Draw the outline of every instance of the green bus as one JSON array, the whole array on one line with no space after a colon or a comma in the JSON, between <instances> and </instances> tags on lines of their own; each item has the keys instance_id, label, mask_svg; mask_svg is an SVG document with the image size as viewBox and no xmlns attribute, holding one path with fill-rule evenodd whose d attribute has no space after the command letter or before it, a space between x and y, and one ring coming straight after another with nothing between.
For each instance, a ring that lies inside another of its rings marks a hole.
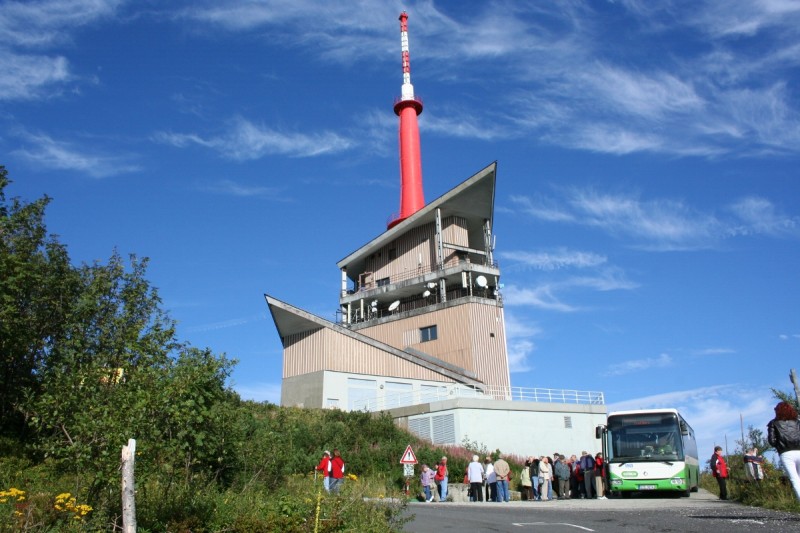
<instances>
[{"instance_id":1,"label":"green bus","mask_svg":"<svg viewBox=\"0 0 800 533\"><path fill-rule=\"evenodd\" d=\"M653 409L614 412L608 415L606 425L596 426L596 437L602 441L602 449L606 464L606 484L612 495L629 496L634 492L651 491L667 491L685 496L698 490L699 474L699 462L694 430L676 409Z\"/></svg>"}]
</instances>

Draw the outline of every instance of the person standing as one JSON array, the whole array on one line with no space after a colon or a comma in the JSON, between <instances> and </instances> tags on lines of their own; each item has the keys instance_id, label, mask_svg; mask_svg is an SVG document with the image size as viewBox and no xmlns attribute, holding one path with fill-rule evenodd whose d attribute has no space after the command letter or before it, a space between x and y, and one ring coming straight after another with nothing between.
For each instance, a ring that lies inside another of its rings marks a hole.
<instances>
[{"instance_id":1,"label":"person standing","mask_svg":"<svg viewBox=\"0 0 800 533\"><path fill-rule=\"evenodd\" d=\"M710 460L710 467L713 475L717 480L719 486L720 496L720 500L728 500L727 485L728 471L726 463L722 453L722 447L717 445L714 449L714 453Z\"/></svg>"},{"instance_id":2,"label":"person standing","mask_svg":"<svg viewBox=\"0 0 800 533\"><path fill-rule=\"evenodd\" d=\"M764 458L758 454L758 448L753 447L744 455L744 459L746 474L748 481L759 483L764 479L764 472L763 468Z\"/></svg>"},{"instance_id":3,"label":"person standing","mask_svg":"<svg viewBox=\"0 0 800 533\"><path fill-rule=\"evenodd\" d=\"M578 479L580 470L579 468L577 456L573 454L570 457L569 461L570 475L570 479L569 483L570 487L570 498L580 498L580 483Z\"/></svg>"},{"instance_id":4,"label":"person standing","mask_svg":"<svg viewBox=\"0 0 800 533\"><path fill-rule=\"evenodd\" d=\"M593 495L594 475L595 460L587 451L583 451L579 463L582 475L583 473L585 493L585 498L591 499Z\"/></svg>"},{"instance_id":5,"label":"person standing","mask_svg":"<svg viewBox=\"0 0 800 533\"><path fill-rule=\"evenodd\" d=\"M775 418L768 423L768 442L775 447L781 460L782 467L791 483L796 498L800 501L800 422L797 411L791 404L781 401L775 407Z\"/></svg>"},{"instance_id":6,"label":"person standing","mask_svg":"<svg viewBox=\"0 0 800 533\"><path fill-rule=\"evenodd\" d=\"M422 471L420 475L420 482L424 492L425 496L425 501L429 502L433 501L433 496L431 490L431 485L434 481L434 475L433 471L429 468L427 464L422 464Z\"/></svg>"},{"instance_id":7,"label":"person standing","mask_svg":"<svg viewBox=\"0 0 800 533\"><path fill-rule=\"evenodd\" d=\"M323 485L324 489L328 492L330 491L329 483L330 479L329 475L330 473L330 452L326 450L323 455L320 461L315 470L320 471L323 478Z\"/></svg>"},{"instance_id":8,"label":"person standing","mask_svg":"<svg viewBox=\"0 0 800 533\"><path fill-rule=\"evenodd\" d=\"M334 449L331 461L329 488L330 492L338 494L343 483L345 464L338 449Z\"/></svg>"},{"instance_id":9,"label":"person standing","mask_svg":"<svg viewBox=\"0 0 800 533\"><path fill-rule=\"evenodd\" d=\"M530 475L530 459L527 459L522 469L520 479L520 483L522 487L522 491L523 499L528 501L532 501L533 499L532 481Z\"/></svg>"},{"instance_id":10,"label":"person standing","mask_svg":"<svg viewBox=\"0 0 800 533\"><path fill-rule=\"evenodd\" d=\"M607 499L605 495L605 465L602 453L597 453L595 457L595 464L594 473L596 494L598 499Z\"/></svg>"},{"instance_id":11,"label":"person standing","mask_svg":"<svg viewBox=\"0 0 800 533\"><path fill-rule=\"evenodd\" d=\"M540 458L539 469L539 479L538 477L539 484L540 498L543 502L552 499L552 491L551 487L552 483L552 468L549 462L549 456L543 456Z\"/></svg>"},{"instance_id":12,"label":"person standing","mask_svg":"<svg viewBox=\"0 0 800 533\"><path fill-rule=\"evenodd\" d=\"M447 498L448 486L448 478L447 457L443 456L438 466L436 476L436 480L438 485L440 501L444 502Z\"/></svg>"},{"instance_id":13,"label":"person standing","mask_svg":"<svg viewBox=\"0 0 800 533\"><path fill-rule=\"evenodd\" d=\"M554 473L558 483L558 499L569 499L570 489L570 467L563 455L559 457L559 461L555 464L554 468L555 472Z\"/></svg>"},{"instance_id":14,"label":"person standing","mask_svg":"<svg viewBox=\"0 0 800 533\"><path fill-rule=\"evenodd\" d=\"M484 469L482 464L480 463L478 455L473 455L472 460L469 464L467 470L467 475L472 497L472 501L476 501L483 502L483 493Z\"/></svg>"},{"instance_id":15,"label":"person standing","mask_svg":"<svg viewBox=\"0 0 800 533\"><path fill-rule=\"evenodd\" d=\"M534 502L535 501L541 500L539 489L539 468L540 460L535 456L530 458L530 466L529 471L532 484Z\"/></svg>"},{"instance_id":16,"label":"person standing","mask_svg":"<svg viewBox=\"0 0 800 533\"><path fill-rule=\"evenodd\" d=\"M486 456L484 466L486 477L485 483L486 487L486 496L485 501L489 502L492 501L496 501L497 492L496 477L490 456Z\"/></svg>"},{"instance_id":17,"label":"person standing","mask_svg":"<svg viewBox=\"0 0 800 533\"><path fill-rule=\"evenodd\" d=\"M509 483L511 472L509 465L501 456L494 463L494 470L497 481L497 502L510 502Z\"/></svg>"}]
</instances>

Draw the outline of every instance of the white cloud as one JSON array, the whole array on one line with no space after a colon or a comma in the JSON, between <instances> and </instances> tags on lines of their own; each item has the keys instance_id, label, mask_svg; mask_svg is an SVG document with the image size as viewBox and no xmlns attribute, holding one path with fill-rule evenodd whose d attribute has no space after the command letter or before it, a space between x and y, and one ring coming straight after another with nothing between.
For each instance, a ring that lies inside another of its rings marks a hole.
<instances>
[{"instance_id":1,"label":"white cloud","mask_svg":"<svg viewBox=\"0 0 800 533\"><path fill-rule=\"evenodd\" d=\"M535 349L535 345L530 339L515 339L508 342L508 356L509 372L516 373L527 372L533 368L529 360L529 357Z\"/></svg>"},{"instance_id":2,"label":"white cloud","mask_svg":"<svg viewBox=\"0 0 800 533\"><path fill-rule=\"evenodd\" d=\"M354 141L330 132L318 134L287 133L256 124L243 118L236 118L227 132L220 136L205 138L196 134L184 134L160 132L154 136L154 140L178 147L184 147L194 144L213 149L228 158L239 161L259 159L268 155L285 155L291 157L312 157L330 153L337 153L354 147Z\"/></svg>"},{"instance_id":3,"label":"white cloud","mask_svg":"<svg viewBox=\"0 0 800 533\"><path fill-rule=\"evenodd\" d=\"M648 119L661 119L667 115L695 113L703 108L705 104L703 100L695 91L691 84L680 80L673 74L657 71L651 74L646 74L627 71L619 67L606 64L598 64L595 68L583 74L585 83L593 88L593 95L602 99L613 105L618 112Z\"/></svg>"},{"instance_id":4,"label":"white cloud","mask_svg":"<svg viewBox=\"0 0 800 533\"><path fill-rule=\"evenodd\" d=\"M49 90L56 90L59 85L70 80L72 76L69 71L68 61L62 56L52 57L14 54L6 50L0 49L0 70L4 73L0 78L0 100L27 100L41 97Z\"/></svg>"},{"instance_id":5,"label":"white cloud","mask_svg":"<svg viewBox=\"0 0 800 533\"><path fill-rule=\"evenodd\" d=\"M776 208L769 200L759 197L752 196L743 198L730 206L731 211L742 220L743 225L737 229L746 234L761 234L773 236L777 236L800 233L800 219L778 213Z\"/></svg>"},{"instance_id":6,"label":"white cloud","mask_svg":"<svg viewBox=\"0 0 800 533\"><path fill-rule=\"evenodd\" d=\"M737 351L729 348L718 347L716 348L707 348L695 350L692 353L695 355L705 356L708 355L724 355L735 354Z\"/></svg>"},{"instance_id":7,"label":"white cloud","mask_svg":"<svg viewBox=\"0 0 800 533\"><path fill-rule=\"evenodd\" d=\"M450 93L453 110L470 109L468 114L448 110L424 117L425 129L445 135L474 139L523 138L576 149L623 155L641 151L699 157L738 156L766 149L800 151L796 104L779 69L800 62L796 37L797 7L785 0L738 1L734 10L724 2L708 1L691 10L668 2L650 5L630 0L616 24L624 25L637 53L615 49L596 6L583 2L513 4L489 2L478 7L473 17L459 17L445 6L426 1L415 5L410 20L412 70L415 58L426 63L426 72L461 87L484 87L488 80L502 75L502 91L474 106L475 95L458 89ZM351 65L359 61L385 61L398 46L396 17L401 5L372 0L359 0L358 4L322 3L311 0L237 0L224 3L202 2L180 12L178 16L228 32L259 31L284 46L301 48L318 59ZM770 47L739 47L726 36L735 34L750 35L770 27ZM703 43L708 46L664 48L661 38ZM651 48L658 49L658 61L631 59Z\"/></svg>"},{"instance_id":8,"label":"white cloud","mask_svg":"<svg viewBox=\"0 0 800 533\"><path fill-rule=\"evenodd\" d=\"M266 197L277 198L282 189L272 187L243 185L230 180L221 180L219 182L202 186L202 190L218 194L241 197Z\"/></svg>"},{"instance_id":9,"label":"white cloud","mask_svg":"<svg viewBox=\"0 0 800 533\"><path fill-rule=\"evenodd\" d=\"M184 330L189 333L194 332L204 332L237 327L251 323L263 321L267 319L267 315L263 313L247 317L239 317L222 321L188 327Z\"/></svg>"},{"instance_id":10,"label":"white cloud","mask_svg":"<svg viewBox=\"0 0 800 533\"><path fill-rule=\"evenodd\" d=\"M536 348L533 338L541 334L541 331L537 325L530 323L520 321L517 315L512 312L505 312L505 321L508 351L509 370L513 373L518 373L531 371L534 367L530 358Z\"/></svg>"},{"instance_id":11,"label":"white cloud","mask_svg":"<svg viewBox=\"0 0 800 533\"><path fill-rule=\"evenodd\" d=\"M662 352L659 356L634 360L625 361L620 363L609 365L608 370L602 373L603 376L608 377L620 376L653 368L663 368L672 366L673 360L670 355Z\"/></svg>"},{"instance_id":12,"label":"white cloud","mask_svg":"<svg viewBox=\"0 0 800 533\"><path fill-rule=\"evenodd\" d=\"M542 309L563 312L573 312L579 309L561 301L554 293L554 286L547 284L543 284L531 289L527 288L521 288L514 285L506 287L503 291L503 299L505 304L511 306L531 306Z\"/></svg>"},{"instance_id":13,"label":"white cloud","mask_svg":"<svg viewBox=\"0 0 800 533\"><path fill-rule=\"evenodd\" d=\"M698 210L682 201L671 199L643 200L631 194L600 193L592 189L573 189L562 193L562 197L538 197L534 199L520 196L513 197L511 202L520 207L522 212L535 218L549 222L565 222L594 227L618 238L632 239L632 246L653 251L687 250L713 248L726 238L743 235L764 235L774 237L789 237L800 235L800 217L783 214L768 200L758 196L747 196L726 207L727 217Z\"/></svg>"},{"instance_id":14,"label":"white cloud","mask_svg":"<svg viewBox=\"0 0 800 533\"><path fill-rule=\"evenodd\" d=\"M29 1L5 1L0 10L0 42L25 47L39 47L52 44L67 39L70 31L114 14L117 8L124 3L124 0L33 0Z\"/></svg>"},{"instance_id":15,"label":"white cloud","mask_svg":"<svg viewBox=\"0 0 800 533\"><path fill-rule=\"evenodd\" d=\"M515 251L503 252L499 254L500 258L512 261L541 270L558 270L566 268L582 268L599 266L607 261L606 257L595 253L572 250L564 248L560 248L552 251L535 252Z\"/></svg>"},{"instance_id":16,"label":"white cloud","mask_svg":"<svg viewBox=\"0 0 800 533\"><path fill-rule=\"evenodd\" d=\"M736 446L736 441L741 439L741 428L752 426L766 433L765 425L773 416L773 408L776 401L772 396L768 386L747 389L735 384L728 384L664 393L608 404L608 412L633 409L670 408L678 409L695 431L697 437L701 466L706 462L704 458L712 455L714 445L727 446L732 453Z\"/></svg>"},{"instance_id":17,"label":"white cloud","mask_svg":"<svg viewBox=\"0 0 800 533\"><path fill-rule=\"evenodd\" d=\"M56 140L45 134L34 134L24 133L20 136L28 146L12 151L12 154L28 161L33 166L61 170L67 170L80 172L96 178L103 178L120 174L140 171L140 166L127 162L128 158L97 153L93 153L83 148L74 146L74 144Z\"/></svg>"}]
</instances>

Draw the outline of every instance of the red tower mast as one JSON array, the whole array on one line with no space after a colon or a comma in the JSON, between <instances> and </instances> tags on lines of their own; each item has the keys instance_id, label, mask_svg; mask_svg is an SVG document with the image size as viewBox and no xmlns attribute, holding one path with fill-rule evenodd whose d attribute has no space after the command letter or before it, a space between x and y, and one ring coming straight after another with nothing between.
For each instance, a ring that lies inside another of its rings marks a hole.
<instances>
[{"instance_id":1,"label":"red tower mast","mask_svg":"<svg viewBox=\"0 0 800 533\"><path fill-rule=\"evenodd\" d=\"M401 41L403 76L403 82L400 99L394 104L394 111L399 117L399 140L401 187L400 211L397 217L392 219L388 225L388 230L421 209L425 204L423 191L420 144L417 117L423 110L423 103L414 96L414 91L410 76L410 60L408 44L407 22L408 16L404 10L400 16Z\"/></svg>"}]
</instances>

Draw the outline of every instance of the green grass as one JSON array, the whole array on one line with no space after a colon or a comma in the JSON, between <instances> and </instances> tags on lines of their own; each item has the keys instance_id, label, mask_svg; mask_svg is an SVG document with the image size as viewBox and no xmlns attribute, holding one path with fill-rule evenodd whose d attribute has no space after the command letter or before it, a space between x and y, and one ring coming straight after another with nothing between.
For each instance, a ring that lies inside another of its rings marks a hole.
<instances>
[{"instance_id":1,"label":"green grass","mask_svg":"<svg viewBox=\"0 0 800 533\"><path fill-rule=\"evenodd\" d=\"M773 468L767 468L766 478L760 482L748 482L743 475L733 475L728 480L727 486L730 499L751 506L796 513L800 513L800 503L796 500L791 486L787 479L783 476L781 471ZM719 489L716 479L709 473L702 473L700 480L700 486L714 494L719 495Z\"/></svg>"}]
</instances>

